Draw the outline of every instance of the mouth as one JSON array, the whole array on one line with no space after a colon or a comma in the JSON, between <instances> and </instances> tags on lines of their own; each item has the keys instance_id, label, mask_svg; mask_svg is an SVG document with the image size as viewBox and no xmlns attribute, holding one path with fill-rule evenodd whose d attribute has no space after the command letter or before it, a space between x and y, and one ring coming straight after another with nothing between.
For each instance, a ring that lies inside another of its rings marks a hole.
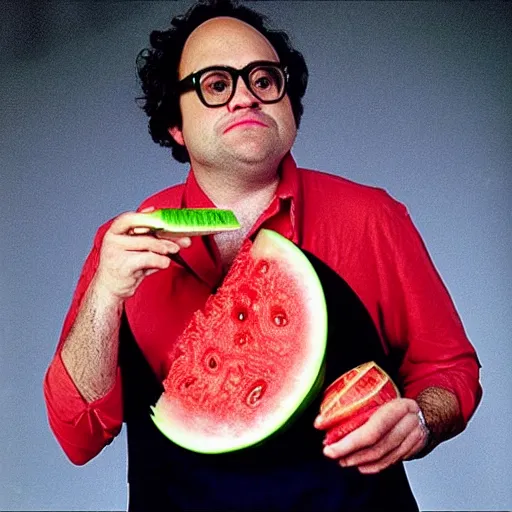
<instances>
[{"instance_id":1,"label":"mouth","mask_svg":"<svg viewBox=\"0 0 512 512\"><path fill-rule=\"evenodd\" d=\"M223 133L226 133L230 131L235 128L243 126L256 126L267 127L269 126L260 121L253 119L244 119L246 120L241 120L229 126L225 129Z\"/></svg>"}]
</instances>

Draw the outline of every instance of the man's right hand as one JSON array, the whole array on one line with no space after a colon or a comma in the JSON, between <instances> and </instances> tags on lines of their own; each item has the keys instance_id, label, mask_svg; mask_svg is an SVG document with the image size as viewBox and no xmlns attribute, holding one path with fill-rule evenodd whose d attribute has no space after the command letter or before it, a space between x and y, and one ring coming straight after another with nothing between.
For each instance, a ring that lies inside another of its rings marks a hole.
<instances>
[{"instance_id":1,"label":"man's right hand","mask_svg":"<svg viewBox=\"0 0 512 512\"><path fill-rule=\"evenodd\" d=\"M183 237L178 234L172 239L160 239L150 234L150 230L147 226L145 213L126 212L122 214L115 219L105 234L100 252L100 259L94 280L94 284L97 291L108 295L112 300L123 301L134 294L138 286L145 277L159 270L166 269L170 264L169 254L175 254L182 248L188 248L191 244L190 237ZM148 208L142 212L149 212L153 208Z\"/></svg>"}]
</instances>

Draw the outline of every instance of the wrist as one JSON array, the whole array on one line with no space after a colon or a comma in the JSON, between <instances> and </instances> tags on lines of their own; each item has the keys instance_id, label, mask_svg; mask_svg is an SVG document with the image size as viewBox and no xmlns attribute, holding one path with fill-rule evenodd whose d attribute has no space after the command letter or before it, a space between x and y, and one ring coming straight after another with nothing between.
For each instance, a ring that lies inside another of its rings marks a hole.
<instances>
[{"instance_id":1,"label":"wrist","mask_svg":"<svg viewBox=\"0 0 512 512\"><path fill-rule=\"evenodd\" d=\"M408 456L406 460L412 460L421 458L428 454L435 447L435 443L433 435L431 430L426 420L422 410L418 403L418 410L416 414L419 427L421 429L423 441L422 445L418 448L416 452Z\"/></svg>"},{"instance_id":2,"label":"wrist","mask_svg":"<svg viewBox=\"0 0 512 512\"><path fill-rule=\"evenodd\" d=\"M112 292L109 287L105 285L103 281L96 275L93 279L90 286L90 294L94 299L94 303L98 305L103 310L114 311L118 310L121 311L124 304L124 298L121 297Z\"/></svg>"},{"instance_id":3,"label":"wrist","mask_svg":"<svg viewBox=\"0 0 512 512\"><path fill-rule=\"evenodd\" d=\"M442 388L434 387L430 387L423 390L416 398L416 402L422 415L418 415L418 420L422 425L422 429L425 428L424 432L428 434L424 447L416 454L415 458L422 457L430 452L438 445L442 442L452 437L462 430L462 419L457 398L452 392Z\"/></svg>"},{"instance_id":4,"label":"wrist","mask_svg":"<svg viewBox=\"0 0 512 512\"><path fill-rule=\"evenodd\" d=\"M419 408L417 415L420 427L424 435L424 439L425 439L423 447L419 452L422 452L428 449L432 443L433 439L431 430L428 425L422 410Z\"/></svg>"}]
</instances>

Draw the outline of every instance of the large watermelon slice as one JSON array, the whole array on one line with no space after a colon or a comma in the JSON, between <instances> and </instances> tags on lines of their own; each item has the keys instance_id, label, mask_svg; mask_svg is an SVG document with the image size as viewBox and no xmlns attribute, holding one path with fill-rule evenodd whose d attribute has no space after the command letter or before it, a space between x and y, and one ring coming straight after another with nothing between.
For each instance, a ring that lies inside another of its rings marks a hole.
<instances>
[{"instance_id":1,"label":"large watermelon slice","mask_svg":"<svg viewBox=\"0 0 512 512\"><path fill-rule=\"evenodd\" d=\"M239 229L240 225L235 215L231 210L227 210L211 208L166 208L152 211L144 214L147 219L146 227L151 228L158 236L163 238L177 234L184 236L197 236L210 234Z\"/></svg>"},{"instance_id":2,"label":"large watermelon slice","mask_svg":"<svg viewBox=\"0 0 512 512\"><path fill-rule=\"evenodd\" d=\"M222 285L207 301L203 310L197 311L178 340L170 356L170 370L163 384L164 392L153 409L152 419L163 434L180 446L201 453L222 453L238 450L258 444L291 423L318 393L323 383L323 367L327 338L327 317L325 299L320 281L308 259L293 243L275 232L263 229L258 234L254 242L248 240L242 247Z\"/></svg>"}]
</instances>

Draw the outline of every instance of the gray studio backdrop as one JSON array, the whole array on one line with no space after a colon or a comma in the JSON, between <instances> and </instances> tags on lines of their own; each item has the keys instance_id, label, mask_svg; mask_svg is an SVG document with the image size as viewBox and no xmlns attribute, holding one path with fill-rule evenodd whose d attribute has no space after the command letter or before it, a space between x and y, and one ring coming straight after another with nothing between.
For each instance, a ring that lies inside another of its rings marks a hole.
<instances>
[{"instance_id":1,"label":"gray studio backdrop","mask_svg":"<svg viewBox=\"0 0 512 512\"><path fill-rule=\"evenodd\" d=\"M453 297L483 363L484 402L463 435L443 445L425 459L405 465L421 507L428 510L502 510L512 508L511 411L511 260L511 74L511 3L287 2L249 2L273 18L275 25L287 29L309 63L311 78L305 101L305 116L293 154L301 165L326 170L365 183L381 186L407 205ZM122 211L134 209L147 194L184 179L187 169L173 161L167 151L153 144L146 132L146 119L133 102L137 92L133 61L153 28L165 28L172 14L180 12L191 2L2 2L0 37L1 112L0 253L0 510L121 510L126 504L126 462L124 433L85 467L73 467L62 454L47 425L40 383L53 352L77 277L97 226Z\"/></svg>"}]
</instances>

